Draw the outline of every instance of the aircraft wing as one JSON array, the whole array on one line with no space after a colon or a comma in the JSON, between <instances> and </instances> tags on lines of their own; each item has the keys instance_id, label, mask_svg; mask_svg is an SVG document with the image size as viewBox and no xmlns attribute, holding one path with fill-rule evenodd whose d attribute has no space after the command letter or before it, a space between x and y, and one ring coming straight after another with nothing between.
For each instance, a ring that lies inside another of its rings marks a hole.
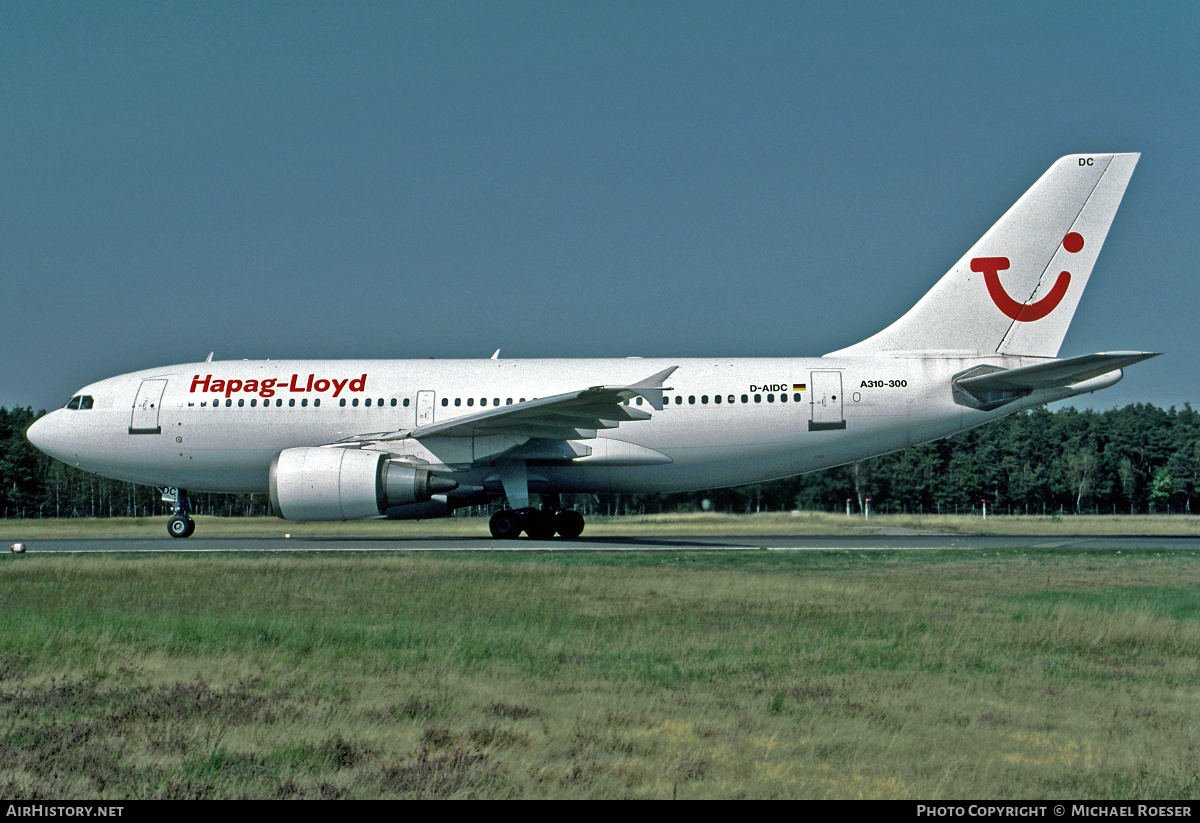
<instances>
[{"instance_id":1,"label":"aircraft wing","mask_svg":"<svg viewBox=\"0 0 1200 823\"><path fill-rule=\"evenodd\" d=\"M624 403L636 397L644 398L652 409L661 410L663 406L663 382L679 367L673 366L630 385L602 385L484 410L408 430L386 433L363 434L340 441L336 445L352 445L412 439L501 435L530 439L574 440L595 438L597 430L615 428L622 423L651 419L651 414L638 406Z\"/></svg>"},{"instance_id":2,"label":"aircraft wing","mask_svg":"<svg viewBox=\"0 0 1200 823\"><path fill-rule=\"evenodd\" d=\"M955 381L961 387L973 393L984 392L1007 392L1042 389L1071 386L1161 354L1153 352L1109 352L1091 354L1040 363L1035 365L961 378Z\"/></svg>"},{"instance_id":3,"label":"aircraft wing","mask_svg":"<svg viewBox=\"0 0 1200 823\"><path fill-rule=\"evenodd\" d=\"M614 428L624 422L650 419L651 414L636 406L625 405L625 401L638 397L645 398L653 409L661 410L663 406L663 382L679 367L673 366L634 384L622 386L598 386L481 411L443 422L417 427L407 435L418 440L433 436L446 437L466 437L491 434L503 434L529 438L576 439L595 437L596 430Z\"/></svg>"}]
</instances>

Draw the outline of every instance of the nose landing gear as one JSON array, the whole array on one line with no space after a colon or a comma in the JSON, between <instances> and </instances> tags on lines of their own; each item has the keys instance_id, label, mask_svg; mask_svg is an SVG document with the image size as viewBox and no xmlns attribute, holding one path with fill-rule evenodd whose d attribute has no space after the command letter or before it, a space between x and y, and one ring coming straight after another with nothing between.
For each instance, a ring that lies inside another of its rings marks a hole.
<instances>
[{"instance_id":1,"label":"nose landing gear","mask_svg":"<svg viewBox=\"0 0 1200 823\"><path fill-rule=\"evenodd\" d=\"M173 538L188 538L195 532L195 523L189 515L190 505L186 490L175 488L160 489L163 501L171 505L173 513L167 524L168 534Z\"/></svg>"}]
</instances>

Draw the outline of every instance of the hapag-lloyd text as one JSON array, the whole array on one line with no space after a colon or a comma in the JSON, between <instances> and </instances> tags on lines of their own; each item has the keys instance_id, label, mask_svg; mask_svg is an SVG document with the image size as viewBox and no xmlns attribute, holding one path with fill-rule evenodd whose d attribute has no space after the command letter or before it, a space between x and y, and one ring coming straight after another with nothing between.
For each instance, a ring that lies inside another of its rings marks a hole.
<instances>
[{"instance_id":1,"label":"hapag-lloyd text","mask_svg":"<svg viewBox=\"0 0 1200 823\"><path fill-rule=\"evenodd\" d=\"M304 377L295 373L288 378L277 379L273 378L240 380L235 378L227 379L215 378L210 374L203 376L195 375L190 388L191 393L211 393L222 394L227 398L236 393L256 394L264 398L274 397L277 390L293 393L325 393L332 388L334 397L338 397L344 388L353 393L366 391L367 373L355 378L319 378L311 373Z\"/></svg>"}]
</instances>

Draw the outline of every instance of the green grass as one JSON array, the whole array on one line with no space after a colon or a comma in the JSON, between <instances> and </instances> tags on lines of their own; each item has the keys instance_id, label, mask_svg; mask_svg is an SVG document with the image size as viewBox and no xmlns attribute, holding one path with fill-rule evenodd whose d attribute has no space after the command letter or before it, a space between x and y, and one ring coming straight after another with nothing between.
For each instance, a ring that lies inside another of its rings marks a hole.
<instances>
[{"instance_id":1,"label":"green grass","mask_svg":"<svg viewBox=\"0 0 1200 823\"><path fill-rule=\"evenodd\" d=\"M1200 516L1171 515L989 516L987 520L977 515L873 515L870 519L818 512L743 515L718 514L655 514L588 518L584 537L671 536L804 536L860 534L882 529L899 529L955 534L1082 536L1146 535L1151 536L1184 536L1200 534ZM239 518L196 516L198 537L320 537L333 536L393 538L488 537L487 517L460 517L423 521L365 521L298 523L271 517ZM166 534L166 516L146 518L85 518L0 520L0 540L26 540L60 538L160 538Z\"/></svg>"},{"instance_id":2,"label":"green grass","mask_svg":"<svg viewBox=\"0 0 1200 823\"><path fill-rule=\"evenodd\" d=\"M0 795L11 798L262 797L599 797L1180 798L1200 792L1200 765L1193 731L1200 719L1200 552L999 551L469 555L0 557Z\"/></svg>"}]
</instances>

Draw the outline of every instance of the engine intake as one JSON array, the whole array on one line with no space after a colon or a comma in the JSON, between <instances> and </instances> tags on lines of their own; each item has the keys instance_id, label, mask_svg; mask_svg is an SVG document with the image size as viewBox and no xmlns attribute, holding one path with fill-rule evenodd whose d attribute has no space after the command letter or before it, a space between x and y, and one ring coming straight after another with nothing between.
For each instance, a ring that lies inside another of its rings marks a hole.
<instances>
[{"instance_id":1,"label":"engine intake","mask_svg":"<svg viewBox=\"0 0 1200 823\"><path fill-rule=\"evenodd\" d=\"M390 461L385 453L341 448L302 447L283 450L272 462L269 473L270 498L276 514L283 519L301 521L348 520L380 517L390 508L400 505L428 501L434 495L457 488L457 482L433 474L429 471Z\"/></svg>"}]
</instances>

